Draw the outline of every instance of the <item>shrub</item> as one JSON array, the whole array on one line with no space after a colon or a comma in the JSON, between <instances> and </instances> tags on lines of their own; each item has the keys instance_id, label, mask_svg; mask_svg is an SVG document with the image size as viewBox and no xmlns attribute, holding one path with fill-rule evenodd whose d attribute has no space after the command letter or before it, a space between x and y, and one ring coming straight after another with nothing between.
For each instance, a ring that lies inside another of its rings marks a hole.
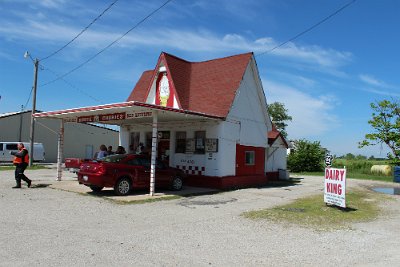
<instances>
[{"instance_id":1,"label":"shrub","mask_svg":"<svg viewBox=\"0 0 400 267\"><path fill-rule=\"evenodd\" d=\"M288 165L289 169L293 172L309 172L322 171L324 167L323 166L324 151L322 149L319 141L311 142L303 139L296 142L294 151L289 154L288 161Z\"/></svg>"}]
</instances>

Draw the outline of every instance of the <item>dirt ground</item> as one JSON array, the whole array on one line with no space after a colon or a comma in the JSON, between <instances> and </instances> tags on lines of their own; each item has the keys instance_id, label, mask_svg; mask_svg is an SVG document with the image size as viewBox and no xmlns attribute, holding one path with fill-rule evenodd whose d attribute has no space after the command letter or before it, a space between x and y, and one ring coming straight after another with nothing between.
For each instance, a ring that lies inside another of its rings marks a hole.
<instances>
[{"instance_id":1,"label":"dirt ground","mask_svg":"<svg viewBox=\"0 0 400 267\"><path fill-rule=\"evenodd\" d=\"M300 183L292 186L253 188L230 191L214 194L207 194L143 204L119 204L101 197L50 188L55 183L56 170L45 170L27 171L27 175L33 180L33 188L11 189L14 184L13 171L0 171L0 266L71 266L72 264L90 266L125 266L129 265L150 266L317 266L398 266L400 259L399 249L400 245L400 196L390 196L394 200L384 202L382 206L384 213L372 222L354 224L350 229L324 232L281 223L274 223L267 220L255 221L244 218L241 214L246 211L266 208L287 203L299 197L323 193L323 177L301 177ZM363 181L349 179L347 184L348 188L399 186L396 184ZM64 180L74 181L74 175L65 173Z\"/></svg>"}]
</instances>

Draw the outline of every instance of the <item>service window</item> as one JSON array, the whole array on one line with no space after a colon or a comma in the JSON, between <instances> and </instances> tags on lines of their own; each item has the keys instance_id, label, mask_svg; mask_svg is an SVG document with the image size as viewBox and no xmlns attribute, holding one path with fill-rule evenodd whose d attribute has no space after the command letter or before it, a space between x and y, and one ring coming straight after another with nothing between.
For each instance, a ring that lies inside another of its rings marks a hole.
<instances>
[{"instance_id":1,"label":"service window","mask_svg":"<svg viewBox=\"0 0 400 267\"><path fill-rule=\"evenodd\" d=\"M204 131L196 131L195 134L195 153L200 154L204 154L205 152L205 144L206 132Z\"/></svg>"},{"instance_id":2,"label":"service window","mask_svg":"<svg viewBox=\"0 0 400 267\"><path fill-rule=\"evenodd\" d=\"M185 153L186 151L186 132L176 132L176 144L175 153Z\"/></svg>"},{"instance_id":3,"label":"service window","mask_svg":"<svg viewBox=\"0 0 400 267\"><path fill-rule=\"evenodd\" d=\"M245 164L248 165L255 165L255 151L245 151Z\"/></svg>"},{"instance_id":4,"label":"service window","mask_svg":"<svg viewBox=\"0 0 400 267\"><path fill-rule=\"evenodd\" d=\"M18 145L16 144L6 144L6 150L18 150Z\"/></svg>"}]
</instances>

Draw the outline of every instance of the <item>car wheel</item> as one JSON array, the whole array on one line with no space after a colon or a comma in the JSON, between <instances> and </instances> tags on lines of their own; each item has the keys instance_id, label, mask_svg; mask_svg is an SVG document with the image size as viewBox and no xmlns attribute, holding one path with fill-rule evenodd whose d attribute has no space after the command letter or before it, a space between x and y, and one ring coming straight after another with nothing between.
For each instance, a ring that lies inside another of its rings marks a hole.
<instances>
[{"instance_id":1,"label":"car wheel","mask_svg":"<svg viewBox=\"0 0 400 267\"><path fill-rule=\"evenodd\" d=\"M130 179L126 177L119 179L116 183L114 187L114 190L117 195L122 196L128 195L132 188Z\"/></svg>"},{"instance_id":2,"label":"car wheel","mask_svg":"<svg viewBox=\"0 0 400 267\"><path fill-rule=\"evenodd\" d=\"M172 189L177 191L182 189L183 181L181 177L177 176L173 178L171 186Z\"/></svg>"},{"instance_id":3,"label":"car wheel","mask_svg":"<svg viewBox=\"0 0 400 267\"><path fill-rule=\"evenodd\" d=\"M94 185L90 186L90 189L94 192L99 192L105 187L96 186L92 186Z\"/></svg>"}]
</instances>

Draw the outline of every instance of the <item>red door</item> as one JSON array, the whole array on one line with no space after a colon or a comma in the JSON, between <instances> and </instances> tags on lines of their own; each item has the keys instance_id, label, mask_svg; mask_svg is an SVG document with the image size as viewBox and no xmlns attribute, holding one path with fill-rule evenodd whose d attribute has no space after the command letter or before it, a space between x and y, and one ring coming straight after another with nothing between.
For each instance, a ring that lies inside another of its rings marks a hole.
<instances>
[{"instance_id":1,"label":"red door","mask_svg":"<svg viewBox=\"0 0 400 267\"><path fill-rule=\"evenodd\" d=\"M264 175L265 159L265 148L261 147L245 146L237 144L236 147L236 175L240 176L241 175Z\"/></svg>"}]
</instances>

